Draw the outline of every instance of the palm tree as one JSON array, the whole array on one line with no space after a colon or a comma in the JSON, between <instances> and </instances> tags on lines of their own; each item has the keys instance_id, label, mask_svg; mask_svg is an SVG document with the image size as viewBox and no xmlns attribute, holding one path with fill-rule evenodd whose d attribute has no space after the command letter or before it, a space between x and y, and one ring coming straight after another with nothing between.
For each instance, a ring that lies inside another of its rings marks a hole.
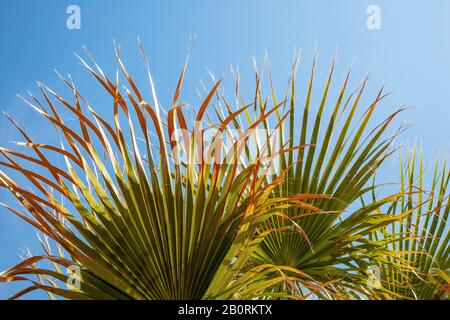
<instances>
[{"instance_id":1,"label":"palm tree","mask_svg":"<svg viewBox=\"0 0 450 320\"><path fill-rule=\"evenodd\" d=\"M446 223L449 210L448 199L444 197L449 178L442 176L439 191L434 191L439 178L435 178L432 195L439 193L434 216L425 218L425 228L413 229L414 237L405 238L403 226L410 226L425 207L422 194L416 204L405 182L398 193L366 201L379 187L370 182L382 162L396 150L391 147L393 136L385 134L401 108L371 129L371 121L377 105L386 97L382 88L358 119L358 112L368 81L367 77L356 90L348 94L349 73L327 115L330 88L333 83L334 61L315 115L312 99L316 63L314 59L303 106L298 113L295 83L296 61L284 96L280 99L276 96L269 69L270 99L262 97L262 72L256 72L255 97L248 103L241 95L238 76L235 85L235 106L220 92L221 80L216 80L195 112L179 101L186 68L184 64L169 110L165 112L159 103L142 46L152 98L150 103L125 67L117 50L117 73L109 78L93 59L91 65L79 58L112 102L113 120L109 122L90 106L70 78L60 77L73 93L72 103L40 83L41 100L33 95L26 102L54 126L60 144L48 145L35 142L11 117L7 117L25 139L18 143L34 153L0 148L0 186L9 190L25 211L3 204L9 210L39 230L44 255L30 257L0 275L0 282L27 281L31 284L11 298L18 298L35 289L45 290L51 298L84 299L309 299L370 299L443 297L436 289L448 288L448 229ZM368 286L368 266L381 265L383 287ZM79 128L65 122L60 107L75 117ZM33 189L16 184L15 174L24 175ZM126 86L123 92L119 88L119 74L123 75ZM419 232L431 235L431 240L418 240ZM418 246L425 249L416 257ZM408 283L407 290L398 283Z\"/></svg>"}]
</instances>

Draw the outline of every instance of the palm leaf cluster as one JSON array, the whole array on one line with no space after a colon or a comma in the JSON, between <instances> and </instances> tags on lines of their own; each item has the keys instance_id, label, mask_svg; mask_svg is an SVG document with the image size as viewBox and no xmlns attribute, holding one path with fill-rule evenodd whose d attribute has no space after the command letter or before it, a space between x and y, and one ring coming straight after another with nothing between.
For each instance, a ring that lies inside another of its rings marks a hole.
<instances>
[{"instance_id":1,"label":"palm leaf cluster","mask_svg":"<svg viewBox=\"0 0 450 320\"><path fill-rule=\"evenodd\" d=\"M262 92L264 77L256 70L255 96L247 102L241 94L238 77L235 83L235 104L221 92L221 80L215 80L196 109L180 101L186 63L183 68L168 112L159 103L142 47L151 91L148 99L128 72L117 49L117 71L111 78L92 59L90 63L78 58L112 102L112 121L99 115L77 89L71 78L60 77L74 95L66 99L39 83L40 98L32 94L25 101L54 127L60 143L45 144L35 141L12 117L6 115L24 139L18 144L27 150L0 148L0 186L10 191L22 207L2 205L40 231L44 255L26 257L22 262L0 274L0 282L25 281L30 284L11 298L18 298L36 289L46 291L51 298L82 299L215 299L292 298L346 299L443 298L442 291L448 290L448 173L436 174L429 194L424 191L421 171L418 186L413 186L414 161L407 164L408 180L402 179L400 192L377 199L374 195L378 187L370 182L378 168L392 152L392 138L386 132L400 109L375 126L370 121L384 97L383 90L360 112L367 79L354 91L349 93L349 73L335 98L328 93L334 82L334 61L315 112L312 99L316 61L314 60L303 105L299 106L295 85L296 61L283 98L277 98L269 70L270 95L266 98ZM383 287L367 287L367 268L373 265L382 266ZM15 182L17 174L25 177L29 185L24 187ZM76 125L64 119L68 112L76 121Z\"/></svg>"}]
</instances>

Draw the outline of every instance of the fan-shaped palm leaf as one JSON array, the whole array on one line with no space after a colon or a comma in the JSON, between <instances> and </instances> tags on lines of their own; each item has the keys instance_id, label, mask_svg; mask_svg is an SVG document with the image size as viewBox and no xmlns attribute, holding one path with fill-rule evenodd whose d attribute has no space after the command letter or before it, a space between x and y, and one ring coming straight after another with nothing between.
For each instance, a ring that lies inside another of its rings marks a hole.
<instances>
[{"instance_id":1,"label":"fan-shaped palm leaf","mask_svg":"<svg viewBox=\"0 0 450 320\"><path fill-rule=\"evenodd\" d=\"M61 140L60 146L40 144L32 140L26 132L8 116L26 140L21 145L29 147L34 154L1 148L0 152L5 158L1 161L0 186L10 190L29 214L9 206L3 205L46 235L42 240L46 255L30 257L0 275L0 281L31 281L31 285L12 298L16 298L36 289L43 289L50 294L72 299L186 299L256 297L265 289L289 280L280 267L273 265L256 266L245 276L240 270L264 235L260 231L269 215L280 211L288 202L301 208L304 195L273 197L271 191L284 179L282 175L271 184L264 184L261 175L261 155L255 155L251 163L242 168L237 160L230 163L217 161L214 145L230 122L247 109L247 105L221 121L210 145L203 141L201 124L209 104L215 97L220 81L216 82L195 114L194 125L187 122L179 99L185 66L175 92L172 105L166 117L158 103L152 81L149 76L153 101L147 102L117 53L118 69L114 79L109 78L95 63L92 67L80 58L87 69L111 98L114 118L111 124L89 106L70 79L61 78L73 92L74 102L69 102L42 84L40 89L44 102L32 95L28 104L53 125ZM239 152L247 143L247 133L260 124L279 108L275 105L249 127L226 154L232 159L240 159ZM57 105L61 105L76 118L81 132L64 121ZM13 172L23 174L34 189L31 191L15 182ZM129 88L122 94L119 89L119 68L124 76ZM79 275L67 275L66 268L80 271ZM80 285L66 288L66 281L74 281ZM54 266L42 267L43 260ZM63 159L65 166L59 165L58 159ZM156 141L150 134L156 131Z\"/></svg>"},{"instance_id":2,"label":"fan-shaped palm leaf","mask_svg":"<svg viewBox=\"0 0 450 320\"><path fill-rule=\"evenodd\" d=\"M392 215L374 215L373 212L384 204L398 200L399 195L392 195L380 201L360 207L350 207L356 200L372 189L367 183L385 158L391 154L390 146L393 136L385 138L385 132L396 115L404 109L399 109L388 117L380 124L369 130L370 123L377 106L386 96L381 89L358 120L358 112L368 79L364 80L356 91L348 94L349 72L347 75L337 97L330 101L329 93L333 84L335 63L333 61L328 78L319 100L315 114L312 112L314 79L316 63L314 59L305 96L301 96L306 102L300 109L295 84L295 75L297 67L296 59L285 97L277 99L269 70L269 81L271 92L269 99L275 104L282 102L284 107L276 114L281 121L277 137L279 146L287 145L289 152L281 154L278 162L273 162L267 182L276 179L278 172L286 172L287 177L276 189L275 196L285 196L299 194L329 194L331 198L309 199L308 204L321 208L320 212L312 212L307 209L290 207L284 210L284 216L276 215L271 216L272 223L280 229L291 228L291 232L273 232L267 236L253 256L256 261L288 266L299 270L321 283L330 283L330 290L324 295L318 295L324 298L341 297L368 295L375 294L366 288L366 277L364 272L368 264L367 255L382 255L386 252L382 245L368 240L368 236L376 230L399 218ZM256 71L257 87L255 98L254 114L249 110L244 111L249 124L257 118L258 114L266 109L267 101L261 91L263 81L262 72ZM298 143L308 147L297 150L291 148ZM301 296L310 296L310 290L300 291ZM330 116L326 116L326 109L331 103ZM265 120L265 126L270 128L270 122ZM242 124L237 122L233 122L237 128ZM272 138L268 136L263 142ZM350 213L343 212L351 209Z\"/></svg>"}]
</instances>

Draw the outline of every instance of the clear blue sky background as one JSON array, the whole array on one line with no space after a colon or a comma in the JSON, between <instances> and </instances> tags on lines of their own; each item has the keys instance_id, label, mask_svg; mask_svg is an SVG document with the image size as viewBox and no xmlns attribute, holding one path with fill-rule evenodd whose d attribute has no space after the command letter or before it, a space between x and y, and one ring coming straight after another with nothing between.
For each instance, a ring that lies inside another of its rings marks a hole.
<instances>
[{"instance_id":1,"label":"clear blue sky background","mask_svg":"<svg viewBox=\"0 0 450 320\"><path fill-rule=\"evenodd\" d=\"M62 86L53 72L55 68L64 73L70 73L78 82L79 89L90 99L99 103L94 107L103 114L109 107L95 93L96 88L71 52L81 52L80 45L84 43L107 70L112 70L114 64L113 39L120 43L129 68L137 77L144 76L137 48L137 36L141 37L148 53L154 77L163 102L170 98L187 51L189 35L198 35L193 49L183 99L195 104L194 86L202 79L208 79L206 67L218 75L226 74L230 64L239 65L244 79L251 79L251 57L261 61L266 49L269 54L277 86L285 85L295 47L302 50L303 61L299 76L304 78L316 45L320 54L320 71L325 71L336 52L338 58L337 81L341 80L347 67L353 65L355 84L370 70L375 90L384 80L387 90L393 94L382 106L388 112L402 105L412 107L399 119L413 125L401 138L407 142L422 141L427 158L446 153L450 145L450 0L421 1L415 0L289 0L279 1L257 0L196 0L134 1L96 0L47 0L43 1L1 0L0 5L0 109L6 111L32 132L35 139L47 137L52 131L40 122L38 116L15 97L16 93L25 94L27 90L36 90L34 83L39 80L58 90ZM35 233L30 227L0 208L0 271L20 261L20 249L29 248L34 253L39 253L39 247ZM66 9L71 3L81 7L81 30L67 30L66 25ZM366 9L373 3L381 8L381 30L368 31ZM9 145L9 141L16 139L17 135L2 117L0 121L0 146ZM0 284L0 299L9 296L21 286ZM0 202L11 203L12 197L0 190ZM319 72L318 80L323 82L326 72ZM32 293L29 298L40 298L42 294Z\"/></svg>"}]
</instances>

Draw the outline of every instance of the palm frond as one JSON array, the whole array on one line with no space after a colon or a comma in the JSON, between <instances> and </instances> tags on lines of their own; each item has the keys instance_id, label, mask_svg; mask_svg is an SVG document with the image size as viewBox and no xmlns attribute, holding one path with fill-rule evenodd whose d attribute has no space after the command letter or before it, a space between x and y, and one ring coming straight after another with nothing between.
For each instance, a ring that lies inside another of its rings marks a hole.
<instances>
[{"instance_id":1,"label":"palm frond","mask_svg":"<svg viewBox=\"0 0 450 320\"><path fill-rule=\"evenodd\" d=\"M26 102L53 126L60 140L60 146L36 143L11 117L7 117L23 136L22 146L30 148L31 153L0 148L4 160L0 162L0 186L9 190L19 201L27 213L6 205L5 207L32 225L58 246L58 253L52 253L49 244L45 255L29 257L14 267L0 274L0 282L29 280L31 285L12 298L17 298L33 290L42 289L50 294L70 299L179 299L234 298L240 292L246 299L288 279L281 276L259 278L258 267L249 275L250 282L244 287L236 284L236 278L243 276L241 270L263 236L259 230L265 225L268 216L288 203L302 208L302 195L272 197L272 191L282 179L271 184L263 184L261 155L257 155L244 167L237 161L221 162L214 146L230 123L251 105L244 106L221 121L213 138L208 144L203 139L204 116L217 93L221 81L216 81L196 112L194 124L188 123L179 99L186 66L182 70L171 106L166 115L156 96L152 78L148 72L153 102L146 100L121 60L119 49L117 55L117 71L114 78L109 78L93 60L91 64L79 59L110 98L113 112L113 122L107 121L90 106L71 80L61 77L73 93L73 102L68 101L42 84L40 88L43 102L33 95ZM248 133L277 110L280 105L275 105L249 127L227 152L229 159L239 159L241 150L248 144ZM80 269L79 288L65 286L73 277L65 271L72 266ZM14 181L14 173L23 174L34 190L19 185ZM60 107L76 118L79 128L65 122ZM120 89L119 74L123 74L126 85L123 93ZM45 261L50 262L50 268L38 266ZM156 139L149 133L156 132Z\"/></svg>"},{"instance_id":2,"label":"palm frond","mask_svg":"<svg viewBox=\"0 0 450 320\"><path fill-rule=\"evenodd\" d=\"M377 169L393 151L390 147L393 137L386 133L393 120L404 108L399 109L386 117L385 121L375 126L370 124L377 107L387 95L382 87L363 113L358 112L368 81L366 77L357 89L349 94L348 89L350 71L346 76L337 96L331 101L330 92L334 82L334 61L317 105L317 111L313 112L316 60L313 61L306 93L299 97L306 102L301 107L295 82L298 59L295 58L285 96L281 99L277 98L269 69L270 98L266 99L262 94L263 71L256 71L257 87L255 93L253 114L247 109L244 121L234 123L237 129L243 123L251 123L266 109L267 101L271 100L273 104L283 103L283 108L276 114L279 121L276 138L278 148L286 146L288 151L271 163L271 170L266 179L267 184L276 179L279 173L286 171L287 178L276 187L274 196L286 196L298 194L326 194L331 197L310 199L306 203L321 209L316 213L307 208L288 207L284 210L285 218L274 214L269 220L280 229L291 228L291 232L271 232L253 255L256 262L288 266L303 272L321 283L331 283L337 296L338 287L346 284L347 288L358 288L359 295L367 295L364 272L367 261L363 256L369 254L382 254L384 247L367 239L371 233L398 218L391 215L372 215L373 211L388 202L396 202L399 194L361 207L352 207L356 200L371 191L373 187L368 183ZM262 141L272 141L274 137L267 135ZM268 129L272 124L266 120L264 124ZM303 295L308 295L311 290L305 290ZM305 148L296 149L295 144ZM263 146L255 142L258 148Z\"/></svg>"},{"instance_id":3,"label":"palm frond","mask_svg":"<svg viewBox=\"0 0 450 320\"><path fill-rule=\"evenodd\" d=\"M404 160L401 156L401 165L400 190L402 195L398 202L393 203L387 210L391 215L400 215L404 212L411 212L411 214L403 216L401 220L388 225L373 237L378 241L385 240L388 248L396 255L391 255L384 261L380 263L382 282L388 289L406 298L423 300L436 299L448 299L450 290L450 262L449 258L450 250L450 229L449 225L450 199L449 189L450 173L445 160L442 164L437 160L434 169L430 171L424 167L422 152L418 152L415 147Z\"/></svg>"}]
</instances>

